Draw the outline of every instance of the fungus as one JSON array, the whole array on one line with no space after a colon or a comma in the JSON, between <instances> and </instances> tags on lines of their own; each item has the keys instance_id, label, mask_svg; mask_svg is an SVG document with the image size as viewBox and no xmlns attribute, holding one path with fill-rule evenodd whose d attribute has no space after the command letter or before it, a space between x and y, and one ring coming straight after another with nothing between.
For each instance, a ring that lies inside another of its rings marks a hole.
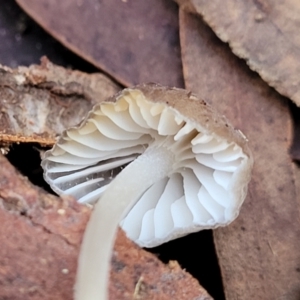
<instances>
[{"instance_id":1,"label":"fungus","mask_svg":"<svg viewBox=\"0 0 300 300\"><path fill-rule=\"evenodd\" d=\"M181 89L163 87L155 84L149 84L126 89L104 102L96 106L79 125L64 132L52 150L46 152L42 165L45 171L44 177L56 193L73 195L80 203L93 203L100 199L95 206L84 235L79 262L75 295L75 299L107 299L107 287L111 254L118 224L123 228L129 238L141 246L153 247L173 239L204 229L209 229L227 225L235 219L245 198L252 167L252 157L247 145L247 140L243 134L228 124L225 118L217 114L211 107L191 93Z\"/></svg>"}]
</instances>

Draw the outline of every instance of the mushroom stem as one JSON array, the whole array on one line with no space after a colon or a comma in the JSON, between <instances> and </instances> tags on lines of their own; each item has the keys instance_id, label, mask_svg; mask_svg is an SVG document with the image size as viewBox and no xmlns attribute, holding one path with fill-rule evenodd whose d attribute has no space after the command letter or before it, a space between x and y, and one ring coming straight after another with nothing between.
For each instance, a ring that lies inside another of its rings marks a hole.
<instances>
[{"instance_id":1,"label":"mushroom stem","mask_svg":"<svg viewBox=\"0 0 300 300\"><path fill-rule=\"evenodd\" d=\"M173 170L174 154L166 147L151 146L141 155L118 174L104 194L95 206L84 235L79 258L75 290L75 300L104 300L108 299L108 287L110 271L110 265L113 247L119 223L138 200L142 193L155 182L166 177Z\"/></svg>"}]
</instances>

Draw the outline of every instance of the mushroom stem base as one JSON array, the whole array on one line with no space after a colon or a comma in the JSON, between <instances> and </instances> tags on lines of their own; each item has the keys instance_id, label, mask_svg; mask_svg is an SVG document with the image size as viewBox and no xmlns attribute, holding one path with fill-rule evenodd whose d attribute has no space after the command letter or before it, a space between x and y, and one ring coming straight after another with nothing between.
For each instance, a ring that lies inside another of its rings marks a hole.
<instances>
[{"instance_id":1,"label":"mushroom stem base","mask_svg":"<svg viewBox=\"0 0 300 300\"><path fill-rule=\"evenodd\" d=\"M157 147L153 146L146 149L146 151L119 173L110 185L104 194L95 206L84 235L79 258L77 275L75 289L75 300L108 300L108 286L110 271L110 262L117 229L119 223L122 219L134 205L145 190L158 180L162 179L172 172L173 165L175 160L174 155L167 147Z\"/></svg>"}]
</instances>

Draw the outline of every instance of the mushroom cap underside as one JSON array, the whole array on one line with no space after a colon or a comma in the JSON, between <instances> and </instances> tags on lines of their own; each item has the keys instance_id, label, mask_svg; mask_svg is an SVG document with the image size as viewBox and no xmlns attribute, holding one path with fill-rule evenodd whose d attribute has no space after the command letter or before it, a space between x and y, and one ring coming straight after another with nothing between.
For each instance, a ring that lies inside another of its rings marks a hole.
<instances>
[{"instance_id":1,"label":"mushroom cap underside","mask_svg":"<svg viewBox=\"0 0 300 300\"><path fill-rule=\"evenodd\" d=\"M163 87L155 84L149 84L126 89L104 102L96 106L79 125L64 132L52 150L46 152L42 165L45 171L44 177L56 193L73 195L81 203L92 203L98 200L119 172L150 147L160 147L166 151L174 161L171 172L147 188L138 198L136 203L122 220L120 224L130 238L142 246L152 247L172 239L203 229L226 225L235 219L245 198L253 162L245 136L229 124L225 118L220 116L206 103L187 91L180 89ZM149 168L159 168L159 165L153 166L149 161ZM136 174L136 185L141 175ZM148 171L141 169L141 174Z\"/></svg>"}]
</instances>

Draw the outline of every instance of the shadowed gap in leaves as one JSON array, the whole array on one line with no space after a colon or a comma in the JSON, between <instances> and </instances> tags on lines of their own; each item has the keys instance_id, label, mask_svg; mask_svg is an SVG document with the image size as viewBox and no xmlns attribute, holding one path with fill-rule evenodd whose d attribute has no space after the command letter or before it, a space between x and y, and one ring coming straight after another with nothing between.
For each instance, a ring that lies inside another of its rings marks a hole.
<instances>
[{"instance_id":1,"label":"shadowed gap in leaves","mask_svg":"<svg viewBox=\"0 0 300 300\"><path fill-rule=\"evenodd\" d=\"M289 152L292 159L293 160L298 163L298 167L300 163L300 107L296 106L293 102L289 101L289 105L293 122L293 130L292 143L290 146Z\"/></svg>"},{"instance_id":2,"label":"shadowed gap in leaves","mask_svg":"<svg viewBox=\"0 0 300 300\"><path fill-rule=\"evenodd\" d=\"M225 300L220 270L213 240L212 230L205 230L174 240L154 248L146 249L156 255L165 263L167 263L171 260L177 260L180 266L197 279L200 283L215 300Z\"/></svg>"}]
</instances>

